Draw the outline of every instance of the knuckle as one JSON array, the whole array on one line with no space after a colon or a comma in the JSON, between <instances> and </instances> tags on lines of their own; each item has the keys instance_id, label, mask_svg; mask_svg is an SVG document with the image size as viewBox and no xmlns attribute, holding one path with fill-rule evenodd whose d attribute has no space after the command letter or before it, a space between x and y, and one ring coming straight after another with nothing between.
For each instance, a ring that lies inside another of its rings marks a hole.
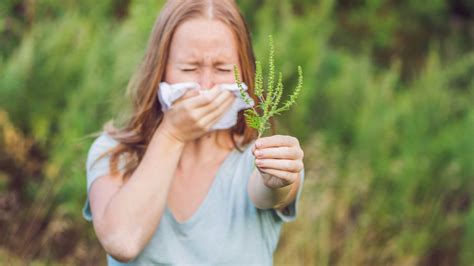
<instances>
[{"instance_id":1,"label":"knuckle","mask_svg":"<svg viewBox=\"0 0 474 266\"><path fill-rule=\"evenodd\" d=\"M286 153L282 150L275 150L271 152L271 155L274 155L271 157L278 158L283 158L285 154Z\"/></svg>"},{"instance_id":2,"label":"knuckle","mask_svg":"<svg viewBox=\"0 0 474 266\"><path fill-rule=\"evenodd\" d=\"M296 149L292 148L288 148L288 152L292 157L294 159L298 159L299 157L299 151Z\"/></svg>"},{"instance_id":3,"label":"knuckle","mask_svg":"<svg viewBox=\"0 0 474 266\"><path fill-rule=\"evenodd\" d=\"M189 104L184 104L182 107L185 112L190 112L191 110L191 106L190 108Z\"/></svg>"},{"instance_id":4,"label":"knuckle","mask_svg":"<svg viewBox=\"0 0 474 266\"><path fill-rule=\"evenodd\" d=\"M199 129L204 130L206 125L201 121L197 121L196 124Z\"/></svg>"},{"instance_id":5,"label":"knuckle","mask_svg":"<svg viewBox=\"0 0 474 266\"><path fill-rule=\"evenodd\" d=\"M304 158L304 153L302 149L299 149L297 152L297 158L301 159Z\"/></svg>"},{"instance_id":6,"label":"knuckle","mask_svg":"<svg viewBox=\"0 0 474 266\"><path fill-rule=\"evenodd\" d=\"M298 171L299 167L299 162L297 161L293 161L292 166L291 164L291 169L289 169L293 172L294 172Z\"/></svg>"},{"instance_id":7,"label":"knuckle","mask_svg":"<svg viewBox=\"0 0 474 266\"><path fill-rule=\"evenodd\" d=\"M291 169L289 169L293 172L298 170L298 162L293 162L291 165Z\"/></svg>"},{"instance_id":8,"label":"knuckle","mask_svg":"<svg viewBox=\"0 0 474 266\"><path fill-rule=\"evenodd\" d=\"M212 102L212 98L211 95L207 94L205 95L204 96L204 102L208 104Z\"/></svg>"},{"instance_id":9,"label":"knuckle","mask_svg":"<svg viewBox=\"0 0 474 266\"><path fill-rule=\"evenodd\" d=\"M215 109L219 107L220 106L222 105L220 105L215 101L210 101L209 103L212 108Z\"/></svg>"},{"instance_id":10,"label":"knuckle","mask_svg":"<svg viewBox=\"0 0 474 266\"><path fill-rule=\"evenodd\" d=\"M302 161L299 161L298 164L298 169L296 170L301 171L304 167L304 165Z\"/></svg>"},{"instance_id":11,"label":"knuckle","mask_svg":"<svg viewBox=\"0 0 474 266\"><path fill-rule=\"evenodd\" d=\"M291 137L294 144L299 145L299 140L295 137Z\"/></svg>"},{"instance_id":12,"label":"knuckle","mask_svg":"<svg viewBox=\"0 0 474 266\"><path fill-rule=\"evenodd\" d=\"M284 177L284 179L288 181L289 180L291 180L291 176L292 176L290 172L285 172Z\"/></svg>"},{"instance_id":13,"label":"knuckle","mask_svg":"<svg viewBox=\"0 0 474 266\"><path fill-rule=\"evenodd\" d=\"M203 129L207 132L210 131L211 127L211 125L207 124L209 125L204 125Z\"/></svg>"},{"instance_id":14,"label":"knuckle","mask_svg":"<svg viewBox=\"0 0 474 266\"><path fill-rule=\"evenodd\" d=\"M296 182L296 181L298 178L298 174L297 173L293 173L292 176L292 180L291 178L292 182L292 183Z\"/></svg>"},{"instance_id":15,"label":"knuckle","mask_svg":"<svg viewBox=\"0 0 474 266\"><path fill-rule=\"evenodd\" d=\"M192 121L195 123L198 122L199 119L198 118L195 114L191 113L190 112L189 117L191 120Z\"/></svg>"}]
</instances>

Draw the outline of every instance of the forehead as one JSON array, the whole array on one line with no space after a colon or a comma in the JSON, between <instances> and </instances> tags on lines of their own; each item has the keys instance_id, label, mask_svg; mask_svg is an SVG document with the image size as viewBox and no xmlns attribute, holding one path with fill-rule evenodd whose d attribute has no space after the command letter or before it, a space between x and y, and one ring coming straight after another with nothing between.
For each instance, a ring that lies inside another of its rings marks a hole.
<instances>
[{"instance_id":1,"label":"forehead","mask_svg":"<svg viewBox=\"0 0 474 266\"><path fill-rule=\"evenodd\" d=\"M198 60L213 59L218 59L235 60L237 57L237 49L235 41L235 37L231 29L221 21L204 18L198 18L185 21L177 28L173 36L170 49L170 60L185 60L194 59Z\"/></svg>"}]
</instances>

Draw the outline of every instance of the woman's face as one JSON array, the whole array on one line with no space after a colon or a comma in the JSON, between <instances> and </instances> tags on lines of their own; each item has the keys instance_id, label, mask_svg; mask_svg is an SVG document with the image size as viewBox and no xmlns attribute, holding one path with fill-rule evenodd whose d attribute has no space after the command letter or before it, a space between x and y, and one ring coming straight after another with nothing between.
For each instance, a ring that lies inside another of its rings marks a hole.
<instances>
[{"instance_id":1,"label":"woman's face","mask_svg":"<svg viewBox=\"0 0 474 266\"><path fill-rule=\"evenodd\" d=\"M211 89L215 84L226 83L234 83L233 64L238 66L238 56L237 49L233 33L229 27L220 21L203 18L193 19L183 22L176 30L172 39L171 44L169 57L166 68L164 81L169 83L190 82L198 82L203 89Z\"/></svg>"}]
</instances>

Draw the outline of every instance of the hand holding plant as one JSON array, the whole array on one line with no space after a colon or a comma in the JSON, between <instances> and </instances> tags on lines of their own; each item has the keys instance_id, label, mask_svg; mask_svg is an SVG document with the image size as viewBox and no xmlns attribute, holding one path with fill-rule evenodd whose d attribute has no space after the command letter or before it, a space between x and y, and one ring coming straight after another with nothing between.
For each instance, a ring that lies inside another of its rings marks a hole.
<instances>
[{"instance_id":1,"label":"hand holding plant","mask_svg":"<svg viewBox=\"0 0 474 266\"><path fill-rule=\"evenodd\" d=\"M279 104L283 93L282 73L279 71L276 87L275 84L274 49L272 36L269 36L270 51L269 60L269 75L266 87L264 83L261 63L256 60L255 87L255 94L258 98L258 104L250 109L245 109L244 114L246 121L250 127L255 128L258 132L258 138L252 150L252 152L256 159L255 163L261 175L266 186L273 189L287 186L295 183L304 167L303 162L304 153L300 146L297 138L291 136L277 135L261 138L265 130L269 128L269 120L271 117L289 109L295 102L302 88L303 82L302 68L298 65L298 82L296 88L283 105L279 108ZM234 73L236 82L238 85L243 99L249 104L251 100L242 88L238 70L234 65Z\"/></svg>"}]
</instances>

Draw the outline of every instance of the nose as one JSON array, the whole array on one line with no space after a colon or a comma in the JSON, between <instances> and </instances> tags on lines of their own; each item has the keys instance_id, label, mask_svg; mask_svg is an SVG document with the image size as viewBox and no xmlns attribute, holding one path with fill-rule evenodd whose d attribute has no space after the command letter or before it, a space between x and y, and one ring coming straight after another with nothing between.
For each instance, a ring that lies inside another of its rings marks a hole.
<instances>
[{"instance_id":1,"label":"nose","mask_svg":"<svg viewBox=\"0 0 474 266\"><path fill-rule=\"evenodd\" d=\"M198 83L199 83L202 89L210 89L215 85L214 76L212 72L209 68L205 68L200 74L198 79L199 79Z\"/></svg>"}]
</instances>

